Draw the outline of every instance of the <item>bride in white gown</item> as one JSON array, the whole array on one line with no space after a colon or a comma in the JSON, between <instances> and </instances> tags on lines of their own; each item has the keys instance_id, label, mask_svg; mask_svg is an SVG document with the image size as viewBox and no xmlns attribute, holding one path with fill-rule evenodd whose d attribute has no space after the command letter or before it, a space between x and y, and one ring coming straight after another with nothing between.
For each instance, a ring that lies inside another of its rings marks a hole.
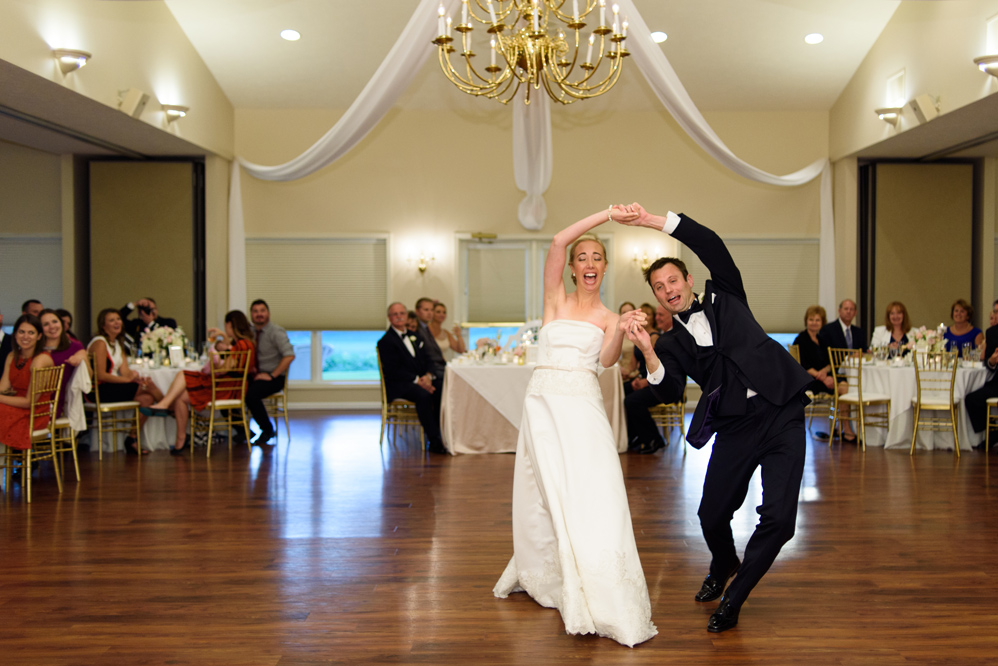
<instances>
[{"instance_id":1,"label":"bride in white gown","mask_svg":"<svg viewBox=\"0 0 998 666\"><path fill-rule=\"evenodd\" d=\"M618 360L625 329L642 325L645 315L639 309L619 316L602 305L598 292L608 263L601 241L585 233L604 222L630 219L631 213L618 206L582 219L556 235L548 252L544 272L544 315L539 337L538 363L528 385L517 447L513 489L513 556L493 591L502 599L512 592L525 591L542 606L559 609L568 634L599 634L631 647L653 637L658 631L652 622L647 586L636 548L620 462L597 382L597 362L608 368ZM567 295L562 278L568 244L572 243L569 258L577 290Z\"/></svg>"}]
</instances>

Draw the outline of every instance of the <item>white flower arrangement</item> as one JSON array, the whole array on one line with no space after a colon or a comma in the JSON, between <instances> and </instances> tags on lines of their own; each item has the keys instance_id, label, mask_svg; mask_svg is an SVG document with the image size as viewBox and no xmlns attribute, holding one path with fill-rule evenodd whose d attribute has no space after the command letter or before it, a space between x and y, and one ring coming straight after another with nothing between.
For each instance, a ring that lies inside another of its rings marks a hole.
<instances>
[{"instance_id":1,"label":"white flower arrangement","mask_svg":"<svg viewBox=\"0 0 998 666\"><path fill-rule=\"evenodd\" d=\"M152 354L159 350L167 351L170 346L179 346L183 348L185 346L186 338L182 328L178 326L176 329L168 327L160 327L153 330L142 335L141 342L141 348L143 353L148 354Z\"/></svg>"},{"instance_id":2,"label":"white flower arrangement","mask_svg":"<svg viewBox=\"0 0 998 666\"><path fill-rule=\"evenodd\" d=\"M906 346L909 349L925 349L931 351L942 351L945 347L945 341L944 337L945 329L945 325L940 325L940 327L935 329L929 329L923 326L910 330L907 335L909 341Z\"/></svg>"}]
</instances>

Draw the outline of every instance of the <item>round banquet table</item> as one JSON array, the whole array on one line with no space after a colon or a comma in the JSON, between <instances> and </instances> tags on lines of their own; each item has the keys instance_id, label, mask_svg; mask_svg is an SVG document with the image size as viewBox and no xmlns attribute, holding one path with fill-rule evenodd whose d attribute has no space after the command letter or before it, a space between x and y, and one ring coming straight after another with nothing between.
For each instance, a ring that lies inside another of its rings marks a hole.
<instances>
[{"instance_id":1,"label":"round banquet table","mask_svg":"<svg viewBox=\"0 0 998 666\"><path fill-rule=\"evenodd\" d=\"M870 427L866 429L867 445L888 448L910 448L914 417L912 401L917 395L914 367L910 365L898 366L883 364L869 364L863 363L863 391L887 394L891 400L889 429ZM981 387L987 379L988 371L983 367L961 367L957 371L954 393L954 399L959 402L957 425L961 450L969 450L984 440L984 432L976 433L972 430L963 399L966 395ZM953 433L945 431L930 431L920 430L916 442L917 449L954 449Z\"/></svg>"}]
</instances>

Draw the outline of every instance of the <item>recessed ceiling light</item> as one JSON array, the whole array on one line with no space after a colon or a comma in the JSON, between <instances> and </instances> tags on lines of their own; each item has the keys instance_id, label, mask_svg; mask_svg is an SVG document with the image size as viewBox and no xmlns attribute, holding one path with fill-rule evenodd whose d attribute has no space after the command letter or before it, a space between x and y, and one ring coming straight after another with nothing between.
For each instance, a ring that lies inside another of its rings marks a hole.
<instances>
[{"instance_id":1,"label":"recessed ceiling light","mask_svg":"<svg viewBox=\"0 0 998 666\"><path fill-rule=\"evenodd\" d=\"M824 38L822 34L818 33L812 33L805 36L804 41L808 44L812 45L821 43Z\"/></svg>"},{"instance_id":2,"label":"recessed ceiling light","mask_svg":"<svg viewBox=\"0 0 998 666\"><path fill-rule=\"evenodd\" d=\"M284 39L288 41L295 41L299 40L301 36L299 32L295 30L290 29L286 29L281 31L280 36Z\"/></svg>"},{"instance_id":3,"label":"recessed ceiling light","mask_svg":"<svg viewBox=\"0 0 998 666\"><path fill-rule=\"evenodd\" d=\"M667 34L661 31L651 32L651 37L655 43L661 43L667 40Z\"/></svg>"}]
</instances>

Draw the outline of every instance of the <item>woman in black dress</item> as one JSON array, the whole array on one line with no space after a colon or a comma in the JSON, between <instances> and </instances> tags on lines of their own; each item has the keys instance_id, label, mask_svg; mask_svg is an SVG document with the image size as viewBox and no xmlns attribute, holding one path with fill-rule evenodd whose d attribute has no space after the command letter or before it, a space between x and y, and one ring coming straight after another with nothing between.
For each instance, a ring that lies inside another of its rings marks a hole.
<instances>
[{"instance_id":1,"label":"woman in black dress","mask_svg":"<svg viewBox=\"0 0 998 666\"><path fill-rule=\"evenodd\" d=\"M837 389L832 375L828 347L820 338L819 331L827 322L826 311L821 305L814 305L807 309L805 315L805 330L799 333L793 344L798 346L800 363L814 380L806 389L814 393L832 393L836 389L840 395L848 389L846 383L840 383ZM843 442L854 443L856 439L848 420L843 420Z\"/></svg>"}]
</instances>

